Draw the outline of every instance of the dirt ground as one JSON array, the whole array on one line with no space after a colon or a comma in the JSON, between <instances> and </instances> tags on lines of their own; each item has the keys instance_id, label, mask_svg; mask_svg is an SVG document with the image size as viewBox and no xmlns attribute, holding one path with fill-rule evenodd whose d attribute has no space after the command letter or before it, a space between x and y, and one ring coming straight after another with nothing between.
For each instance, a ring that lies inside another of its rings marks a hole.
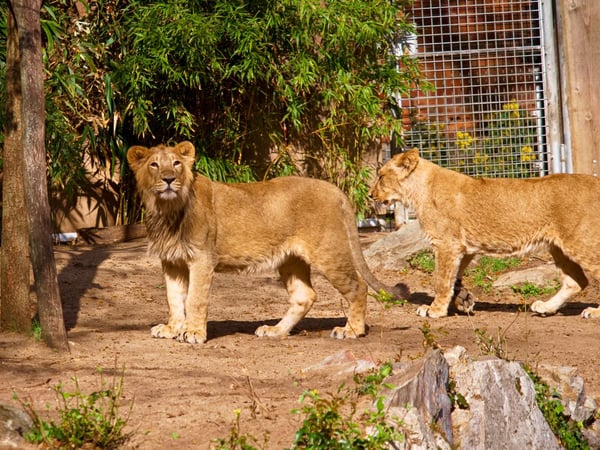
<instances>
[{"instance_id":1,"label":"dirt ground","mask_svg":"<svg viewBox=\"0 0 600 450\"><path fill-rule=\"evenodd\" d=\"M72 378L76 377L83 392L92 393L101 384L97 369L102 367L105 380L117 376L124 367L124 415L130 402L134 402L127 429L134 433L126 448L149 449L209 449L214 439L228 437L236 409L240 411L241 432L257 437L261 443L266 434L269 450L289 447L303 417L292 413L303 390L311 389L333 393L343 381L351 383L352 375L308 369L341 350L352 352L356 358L378 362L419 357L423 352L423 319L414 314L419 303L432 301L431 275L413 269L375 274L387 284L406 283L414 294L407 305L387 309L370 298L368 316L369 334L358 340L335 340L328 337L331 329L345 322L339 294L317 273L313 281L320 298L292 335L283 339L258 338L252 333L259 325L276 323L287 307L287 297L275 273L249 275L217 274L211 296L207 344L191 345L150 337L150 327L167 319L166 295L158 261L146 256L146 241L142 240L110 245L55 247L71 354L57 354L30 337L0 332L0 402L14 404L13 393L24 399L30 397L38 411L55 410L56 398L53 387L62 382L65 390L73 390ZM586 384L587 392L597 399L600 395L600 348L598 344L600 321L580 319L580 311L600 300L598 285L594 283L576 298L557 316L542 318L518 312L523 300L518 295L478 292L479 303L473 316L456 315L442 319L428 320L438 343L445 347L464 345L472 356L479 356L474 329L486 329L490 337L505 333L508 356L521 361L577 367ZM365 233L362 237L365 246L378 235Z\"/></svg>"}]
</instances>

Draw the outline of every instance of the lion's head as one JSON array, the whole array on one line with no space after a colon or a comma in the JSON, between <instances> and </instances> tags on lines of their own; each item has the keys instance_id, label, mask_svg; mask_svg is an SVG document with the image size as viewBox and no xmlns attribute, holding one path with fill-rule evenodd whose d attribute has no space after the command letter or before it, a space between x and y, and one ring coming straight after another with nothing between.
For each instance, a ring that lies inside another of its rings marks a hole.
<instances>
[{"instance_id":1,"label":"lion's head","mask_svg":"<svg viewBox=\"0 0 600 450\"><path fill-rule=\"evenodd\" d=\"M147 208L151 211L155 209L178 209L184 206L187 201L192 189L193 175L192 169L194 161L195 150L192 143L185 141L173 147L162 145L150 148L139 146L132 146L127 153L127 160L135 175L138 189Z\"/></svg>"}]
</instances>

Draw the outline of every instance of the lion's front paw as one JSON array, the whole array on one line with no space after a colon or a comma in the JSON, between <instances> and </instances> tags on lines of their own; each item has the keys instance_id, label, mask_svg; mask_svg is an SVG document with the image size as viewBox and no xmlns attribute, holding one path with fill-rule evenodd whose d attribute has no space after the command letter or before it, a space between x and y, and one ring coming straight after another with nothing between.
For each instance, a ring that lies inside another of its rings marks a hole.
<instances>
[{"instance_id":1,"label":"lion's front paw","mask_svg":"<svg viewBox=\"0 0 600 450\"><path fill-rule=\"evenodd\" d=\"M255 331L255 335L261 337L280 337L287 336L288 333L283 331L280 327L264 325L259 327Z\"/></svg>"},{"instance_id":2,"label":"lion's front paw","mask_svg":"<svg viewBox=\"0 0 600 450\"><path fill-rule=\"evenodd\" d=\"M447 312L445 311L439 311L436 309L428 305L422 305L417 308L417 315L421 317L425 317L438 318L447 316Z\"/></svg>"},{"instance_id":3,"label":"lion's front paw","mask_svg":"<svg viewBox=\"0 0 600 450\"><path fill-rule=\"evenodd\" d=\"M193 344L203 344L207 339L207 334L205 330L189 330L189 329L182 332L177 336L177 341L181 342Z\"/></svg>"},{"instance_id":4,"label":"lion's front paw","mask_svg":"<svg viewBox=\"0 0 600 450\"><path fill-rule=\"evenodd\" d=\"M545 315L550 315L555 314L557 310L553 306L549 306L547 301L543 301L539 300L530 305L530 310L533 312L544 316Z\"/></svg>"},{"instance_id":5,"label":"lion's front paw","mask_svg":"<svg viewBox=\"0 0 600 450\"><path fill-rule=\"evenodd\" d=\"M330 337L338 339L342 339L349 338L353 339L364 335L367 333L363 330L355 330L347 325L343 327L335 327L330 334Z\"/></svg>"},{"instance_id":6,"label":"lion's front paw","mask_svg":"<svg viewBox=\"0 0 600 450\"><path fill-rule=\"evenodd\" d=\"M151 328L151 336L155 338L161 338L172 339L178 336L179 333L175 331L173 327L169 325L165 324L159 324Z\"/></svg>"},{"instance_id":7,"label":"lion's front paw","mask_svg":"<svg viewBox=\"0 0 600 450\"><path fill-rule=\"evenodd\" d=\"M417 315L421 317L427 317L428 315L429 305L420 305L417 309Z\"/></svg>"},{"instance_id":8,"label":"lion's front paw","mask_svg":"<svg viewBox=\"0 0 600 450\"><path fill-rule=\"evenodd\" d=\"M581 317L586 318L595 318L600 317L600 307L588 307L583 310L581 314Z\"/></svg>"}]
</instances>

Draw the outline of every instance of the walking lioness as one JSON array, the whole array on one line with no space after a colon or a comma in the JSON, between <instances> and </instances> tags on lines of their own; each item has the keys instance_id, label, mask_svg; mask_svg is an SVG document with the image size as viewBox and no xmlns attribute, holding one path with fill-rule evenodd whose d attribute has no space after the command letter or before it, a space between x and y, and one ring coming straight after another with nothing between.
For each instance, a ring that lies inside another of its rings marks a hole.
<instances>
[{"instance_id":1,"label":"walking lioness","mask_svg":"<svg viewBox=\"0 0 600 450\"><path fill-rule=\"evenodd\" d=\"M455 284L475 254L482 253L499 255L524 254L536 248L547 248L562 273L562 287L549 301L536 301L531 306L532 311L543 315L556 313L570 297L585 288L588 282L583 270L600 280L600 181L592 176L559 174L533 179L499 179L473 178L438 166L419 157L417 149L396 155L379 170L378 177L370 192L371 198L387 203L399 201L414 210L423 230L430 238L435 254L436 267L434 284L435 298L430 306L420 306L417 311L420 316L445 317L454 294ZM600 316L600 307L588 307L581 314L587 318Z\"/></svg>"},{"instance_id":2,"label":"walking lioness","mask_svg":"<svg viewBox=\"0 0 600 450\"><path fill-rule=\"evenodd\" d=\"M214 271L277 268L290 297L290 308L276 326L261 326L255 331L258 336L286 336L309 310L316 298L310 279L311 266L320 271L349 302L346 326L333 329L332 336L338 338L364 336L367 289L366 282L377 291L384 288L371 273L362 255L353 209L344 194L331 183L302 177L284 177L265 182L241 184L227 184L215 182L192 172L195 150L191 142L183 142L173 147L162 145L150 148L135 146L128 149L127 158L134 173L145 208L150 254L160 257L166 282L169 317L168 323L154 326L151 331L152 337L172 338L191 343L205 343L209 291Z\"/></svg>"}]
</instances>

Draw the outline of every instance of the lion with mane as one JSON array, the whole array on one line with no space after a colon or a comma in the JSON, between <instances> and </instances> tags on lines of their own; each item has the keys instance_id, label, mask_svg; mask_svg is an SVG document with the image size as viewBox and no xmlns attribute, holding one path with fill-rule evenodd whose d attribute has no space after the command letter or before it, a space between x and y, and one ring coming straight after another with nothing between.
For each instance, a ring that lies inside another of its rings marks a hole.
<instances>
[{"instance_id":1,"label":"lion with mane","mask_svg":"<svg viewBox=\"0 0 600 450\"><path fill-rule=\"evenodd\" d=\"M367 282L376 291L385 289L371 273L362 255L354 212L346 196L335 186L324 181L302 177L283 177L263 182L231 184L216 182L193 172L195 149L191 142L182 142L172 147L161 145L150 148L135 145L128 150L127 159L135 175L137 186L146 210L145 222L147 228L150 254L160 258L165 279L169 309L168 323L154 326L151 330L152 337L171 338L190 343L204 343L207 338L206 328L209 294L214 272L225 270L257 270L266 268L277 269L289 296L290 306L282 319L274 326L263 325L256 330L256 336L286 336L308 312L317 297L311 283L311 267L323 274L349 303L346 326L335 328L331 333L334 338L358 337L366 333Z\"/></svg>"}]
</instances>

